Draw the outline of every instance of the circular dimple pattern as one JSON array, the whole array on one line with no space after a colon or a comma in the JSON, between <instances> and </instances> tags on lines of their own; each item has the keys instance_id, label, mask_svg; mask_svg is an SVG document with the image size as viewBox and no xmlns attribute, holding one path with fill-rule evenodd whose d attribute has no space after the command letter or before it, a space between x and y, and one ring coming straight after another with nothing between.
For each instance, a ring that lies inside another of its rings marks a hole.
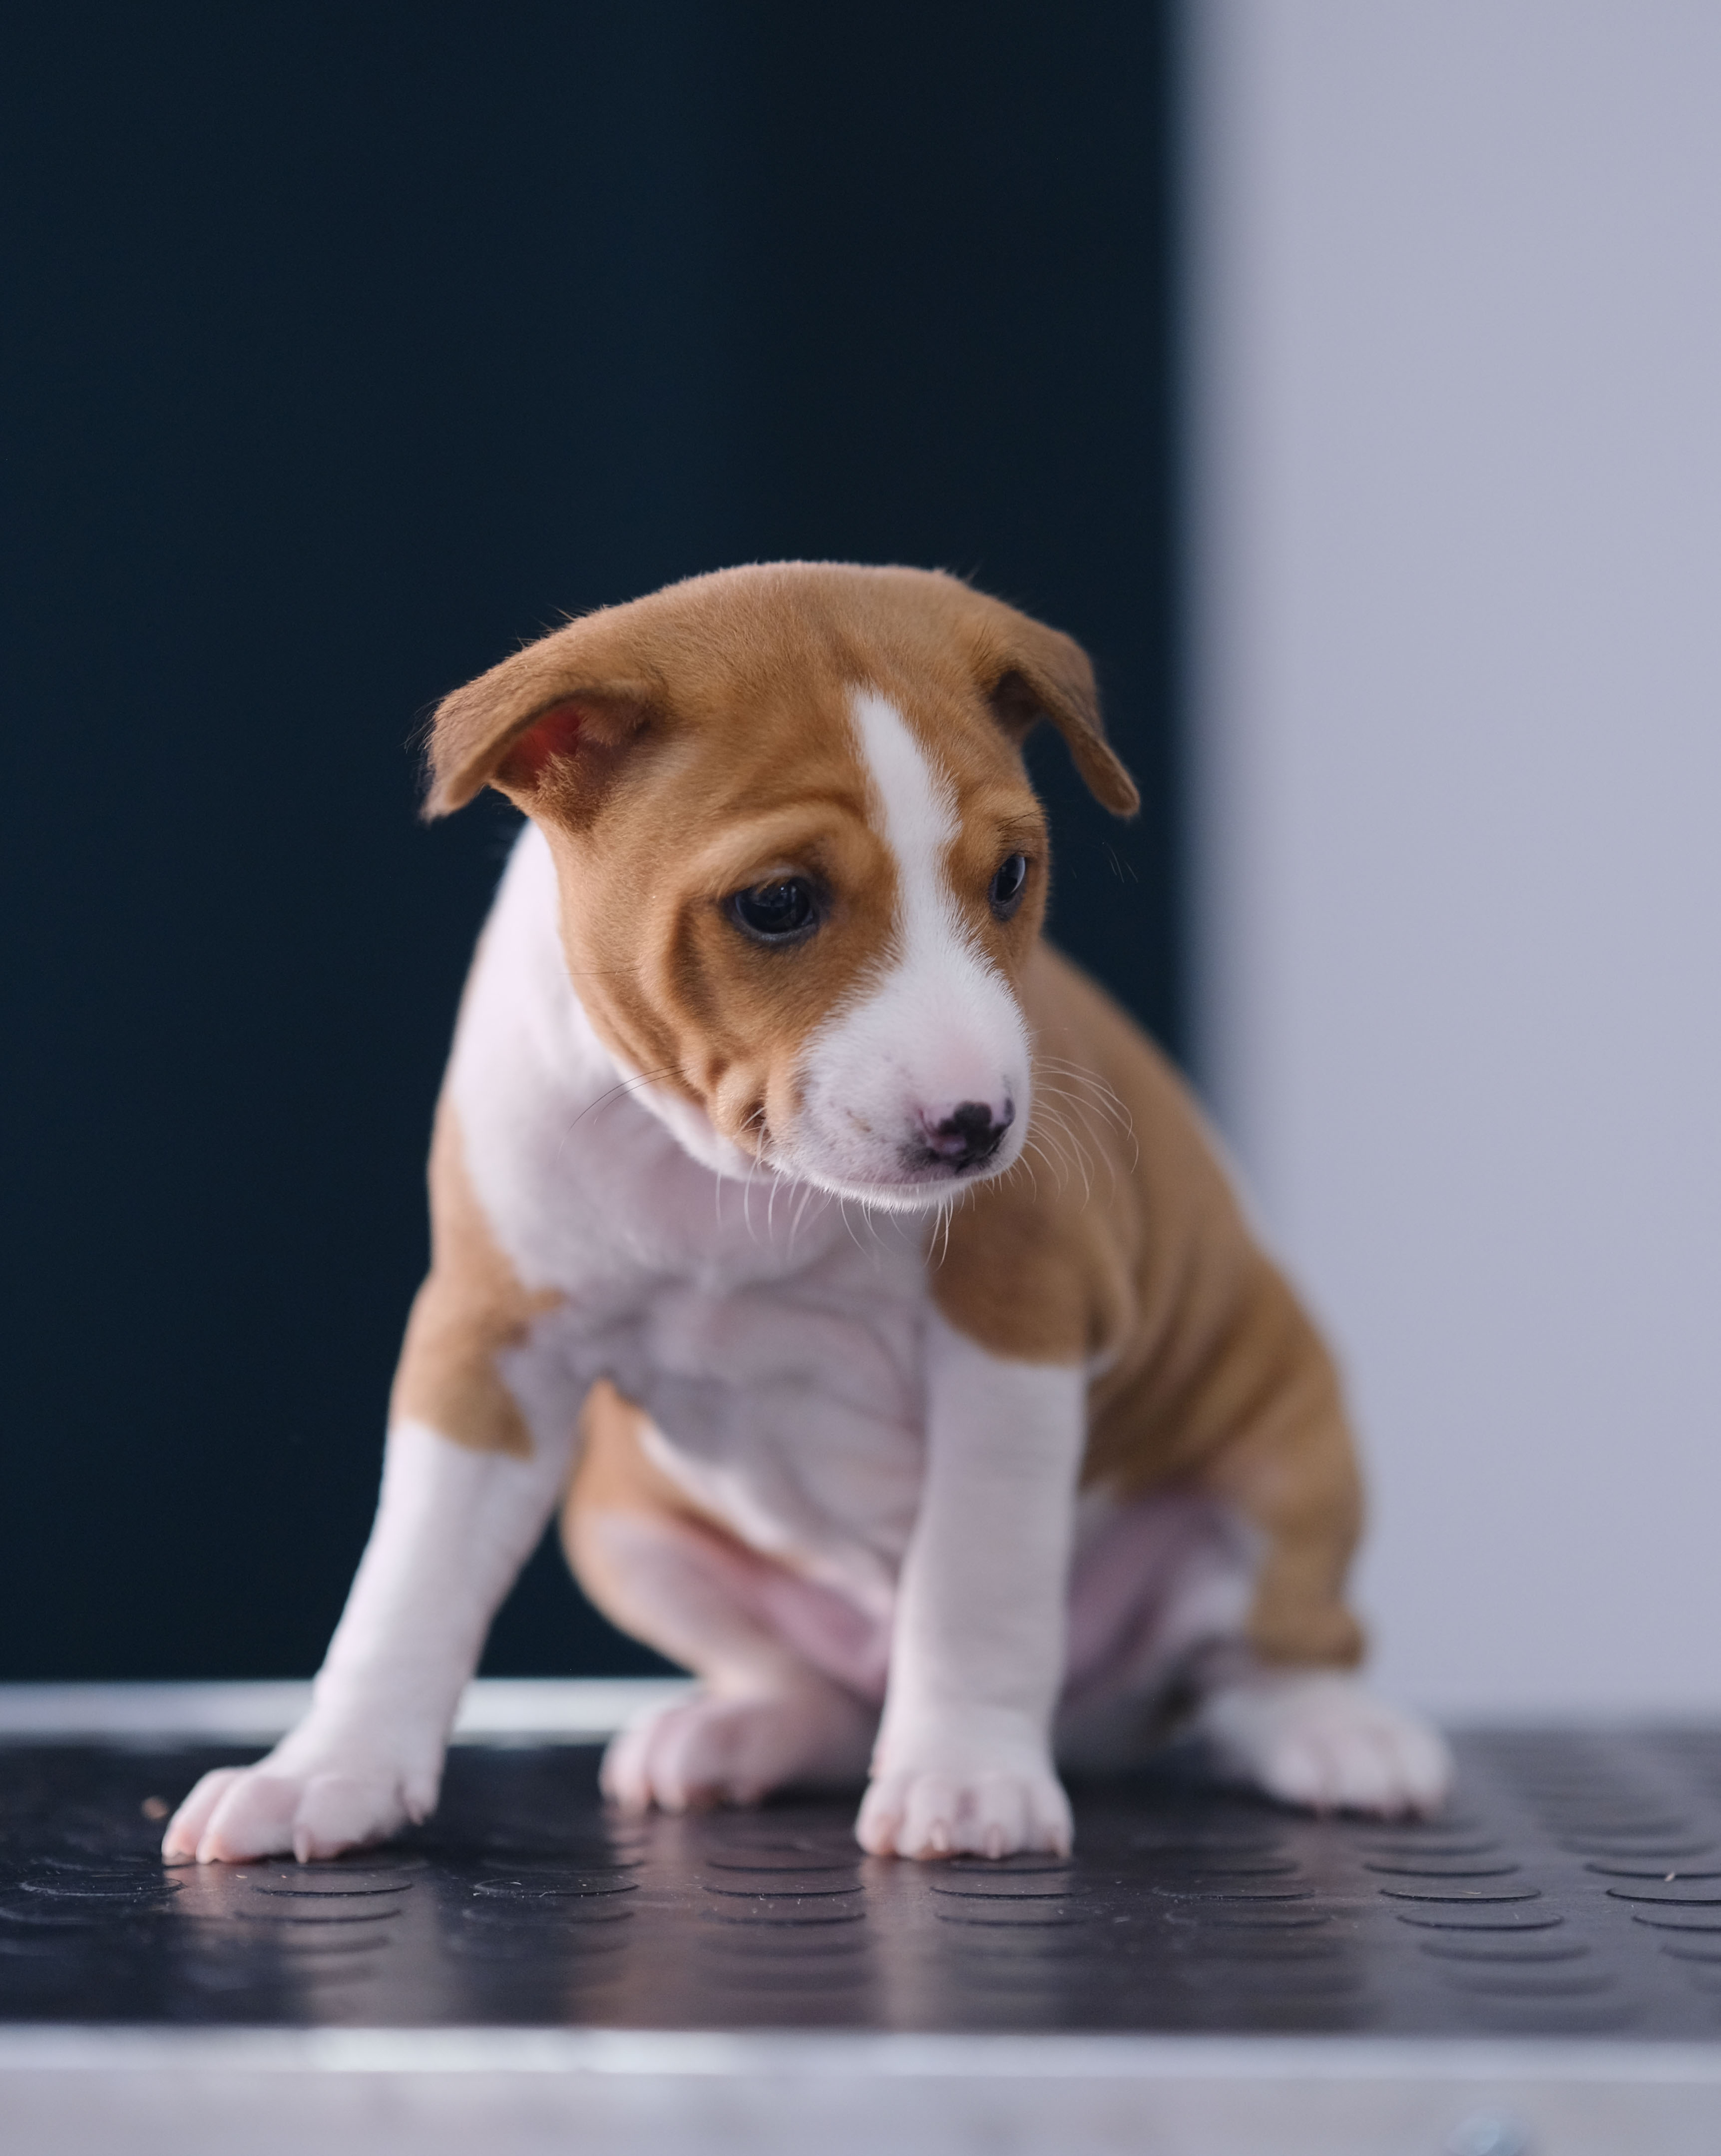
<instances>
[{"instance_id":1,"label":"circular dimple pattern","mask_svg":"<svg viewBox=\"0 0 1721 2156\"><path fill-rule=\"evenodd\" d=\"M930 1881L930 1891L935 1895L964 1900L1010 1902L1055 1901L1067 1898L1078 1889L1067 1866L1061 1872L1012 1876L974 1874Z\"/></svg>"},{"instance_id":2,"label":"circular dimple pattern","mask_svg":"<svg viewBox=\"0 0 1721 2156\"><path fill-rule=\"evenodd\" d=\"M1399 1922L1420 1928L1485 1933L1507 1933L1548 1930L1565 1924L1563 1914L1501 1909L1430 1911L1413 1912L1401 1909L1394 1912Z\"/></svg>"},{"instance_id":3,"label":"circular dimple pattern","mask_svg":"<svg viewBox=\"0 0 1721 2156\"><path fill-rule=\"evenodd\" d=\"M1270 1914L1315 1899L1312 1889L1306 1886L1267 1887L1252 1887L1240 1884L1221 1888L1205 1887L1194 1882L1173 1886L1157 1881L1150 1890L1156 1897L1178 1903L1185 1912L1193 1905L1217 1911L1250 1914Z\"/></svg>"},{"instance_id":4,"label":"circular dimple pattern","mask_svg":"<svg viewBox=\"0 0 1721 2156\"><path fill-rule=\"evenodd\" d=\"M428 1859L415 1852L390 1851L325 1860L249 1863L235 1870L234 1876L254 1882L266 1876L315 1881L325 1880L335 1883L401 1879L403 1875L417 1875L428 1868Z\"/></svg>"},{"instance_id":5,"label":"circular dimple pattern","mask_svg":"<svg viewBox=\"0 0 1721 2156\"><path fill-rule=\"evenodd\" d=\"M1531 1902L1540 1898L1540 1889L1463 1886L1455 1883L1448 1887L1426 1883L1414 1886L1407 1885L1382 1886L1378 1891L1391 1900L1458 1907L1490 1906Z\"/></svg>"},{"instance_id":6,"label":"circular dimple pattern","mask_svg":"<svg viewBox=\"0 0 1721 2156\"><path fill-rule=\"evenodd\" d=\"M379 1924L400 1918L403 1912L397 1904L359 1910L346 1907L311 1910L300 1907L254 1907L236 1912L228 1921L259 1926L341 1927Z\"/></svg>"},{"instance_id":7,"label":"circular dimple pattern","mask_svg":"<svg viewBox=\"0 0 1721 2156\"><path fill-rule=\"evenodd\" d=\"M1065 1902L994 1902L991 1899L960 1902L952 1899L933 1911L941 1923L966 1923L980 1929L1005 1932L1048 1932L1081 1922L1087 1912Z\"/></svg>"},{"instance_id":8,"label":"circular dimple pattern","mask_svg":"<svg viewBox=\"0 0 1721 2156\"><path fill-rule=\"evenodd\" d=\"M1639 1883L1630 1887L1614 1885L1605 1889L1609 1898L1631 1904L1721 1912L1721 1892L1701 1883L1662 1882Z\"/></svg>"},{"instance_id":9,"label":"circular dimple pattern","mask_svg":"<svg viewBox=\"0 0 1721 2156\"><path fill-rule=\"evenodd\" d=\"M1718 1846L1712 1840L1685 1838L1682 1839L1570 1835L1560 1837L1559 1846L1578 1855L1647 1860L1660 1858L1675 1860L1706 1855Z\"/></svg>"},{"instance_id":10,"label":"circular dimple pattern","mask_svg":"<svg viewBox=\"0 0 1721 2156\"><path fill-rule=\"evenodd\" d=\"M631 1921L636 1912L627 1901L611 1897L542 1897L535 1899L475 1897L458 1911L463 1922L475 1928L487 1928L496 1933L513 1933L537 1940L556 1934Z\"/></svg>"},{"instance_id":11,"label":"circular dimple pattern","mask_svg":"<svg viewBox=\"0 0 1721 2156\"><path fill-rule=\"evenodd\" d=\"M759 1876L780 1873L799 1876L821 1876L858 1880L860 1860L853 1857L822 1859L801 1851L759 1850L739 1856L711 1856L703 1860L710 1870Z\"/></svg>"},{"instance_id":12,"label":"circular dimple pattern","mask_svg":"<svg viewBox=\"0 0 1721 2156\"><path fill-rule=\"evenodd\" d=\"M710 1902L702 1912L704 1922L726 1924L793 1927L824 1927L859 1922L865 1917L865 1908L853 1898L759 1895L745 1898Z\"/></svg>"},{"instance_id":13,"label":"circular dimple pattern","mask_svg":"<svg viewBox=\"0 0 1721 2156\"><path fill-rule=\"evenodd\" d=\"M103 1857L82 1856L49 1855L38 1859L35 1868L39 1875L105 1883L147 1881L158 1882L166 1866L159 1857L125 1856L116 1854Z\"/></svg>"},{"instance_id":14,"label":"circular dimple pattern","mask_svg":"<svg viewBox=\"0 0 1721 2156\"><path fill-rule=\"evenodd\" d=\"M1419 1950L1425 1954L1442 1958L1493 1964L1541 1964L1568 1962L1589 1957L1593 1950L1588 1944L1575 1941L1522 1943L1510 1939L1440 1938L1418 1941Z\"/></svg>"},{"instance_id":15,"label":"circular dimple pattern","mask_svg":"<svg viewBox=\"0 0 1721 2156\"><path fill-rule=\"evenodd\" d=\"M1721 1742L1706 1756L1718 1802L1696 1794L1686 1755L1599 1738L1581 1747L1464 1739L1474 1797L1435 1822L1317 1820L1159 1779L1077 1788L1078 1853L915 1865L864 1858L853 1841L851 1803L797 1803L622 1825L605 1816L578 1780L591 1763L570 1752L454 1753L442 1813L412 1845L305 1866L274 1858L242 1866L162 1866L137 1825L136 1794L107 1815L64 1792L8 1810L7 1758L0 1748L0 1812L10 1859L0 1870L0 2007L38 2020L100 2010L115 2018L387 2024L405 2019L674 2027L996 2029L1515 2035L1576 2041L1615 2032L1712 2042L1721 2030ZM107 1768L172 1795L195 1779L206 1762ZM17 1824L65 1815L63 1836Z\"/></svg>"},{"instance_id":16,"label":"circular dimple pattern","mask_svg":"<svg viewBox=\"0 0 1721 2156\"><path fill-rule=\"evenodd\" d=\"M955 1877L975 1874L990 1877L1004 1879L1052 1874L1068 1875L1073 1869L1070 1860L1064 1856L1034 1854L995 1859L976 1856L958 1856L941 1861L936 1870Z\"/></svg>"},{"instance_id":17,"label":"circular dimple pattern","mask_svg":"<svg viewBox=\"0 0 1721 2156\"><path fill-rule=\"evenodd\" d=\"M1514 1862L1482 1863L1473 1860L1430 1861L1392 1861L1366 1859L1363 1868L1369 1872L1389 1876L1431 1880L1446 1879L1461 1881L1495 1879L1517 1873L1520 1867Z\"/></svg>"},{"instance_id":18,"label":"circular dimple pattern","mask_svg":"<svg viewBox=\"0 0 1721 2156\"><path fill-rule=\"evenodd\" d=\"M329 1883L315 1886L256 1886L252 1891L275 1898L304 1901L351 1902L397 1897L411 1891L412 1881L387 1884L354 1885Z\"/></svg>"},{"instance_id":19,"label":"circular dimple pattern","mask_svg":"<svg viewBox=\"0 0 1721 2156\"><path fill-rule=\"evenodd\" d=\"M628 1877L546 1872L537 1872L479 1881L471 1887L474 1896L518 1903L553 1904L566 1902L612 1897L638 1892L638 1881Z\"/></svg>"},{"instance_id":20,"label":"circular dimple pattern","mask_svg":"<svg viewBox=\"0 0 1721 2156\"><path fill-rule=\"evenodd\" d=\"M77 1871L58 1871L24 1878L19 1884L24 1893L64 1902L87 1902L115 1904L162 1902L182 1890L178 1881L129 1871L103 1872L79 1868Z\"/></svg>"},{"instance_id":21,"label":"circular dimple pattern","mask_svg":"<svg viewBox=\"0 0 1721 2156\"><path fill-rule=\"evenodd\" d=\"M1584 1866L1587 1871L1610 1878L1661 1882L1670 1885L1683 1882L1721 1882L1721 1869L1712 1866L1698 1867L1672 1865L1654 1860L1636 1859L1630 1861L1605 1861L1593 1859Z\"/></svg>"},{"instance_id":22,"label":"circular dimple pattern","mask_svg":"<svg viewBox=\"0 0 1721 2156\"><path fill-rule=\"evenodd\" d=\"M1167 1920L1175 1924L1237 1933L1262 1933L1302 1930L1327 1924L1332 1920L1329 1913L1299 1907L1278 1908L1218 1905L1204 1907L1186 1902L1167 1912Z\"/></svg>"},{"instance_id":23,"label":"circular dimple pattern","mask_svg":"<svg viewBox=\"0 0 1721 2156\"><path fill-rule=\"evenodd\" d=\"M1391 1860L1435 1861L1486 1855L1498 1851L1501 1845L1496 1838L1469 1835L1448 1840L1433 1836L1366 1840L1360 1845L1365 1856Z\"/></svg>"},{"instance_id":24,"label":"circular dimple pattern","mask_svg":"<svg viewBox=\"0 0 1721 2156\"><path fill-rule=\"evenodd\" d=\"M773 1897L791 1897L797 1900L842 1897L853 1900L858 1892L858 1882L850 1875L816 1873L810 1875L785 1873L772 1876L768 1889L736 1876L706 1878L701 1883L704 1892L726 1899L755 1901L765 1895Z\"/></svg>"},{"instance_id":25,"label":"circular dimple pattern","mask_svg":"<svg viewBox=\"0 0 1721 2156\"><path fill-rule=\"evenodd\" d=\"M477 1861L479 1868L511 1871L546 1868L581 1871L602 1871L636 1868L643 1860L642 1854L631 1849L602 1844L564 1843L498 1838L488 1839Z\"/></svg>"},{"instance_id":26,"label":"circular dimple pattern","mask_svg":"<svg viewBox=\"0 0 1721 2156\"><path fill-rule=\"evenodd\" d=\"M375 1958L395 1944L396 1935L385 1928L369 1928L359 1932L338 1933L287 1934L280 1941L277 1951L296 1966L336 1961L345 1962Z\"/></svg>"}]
</instances>

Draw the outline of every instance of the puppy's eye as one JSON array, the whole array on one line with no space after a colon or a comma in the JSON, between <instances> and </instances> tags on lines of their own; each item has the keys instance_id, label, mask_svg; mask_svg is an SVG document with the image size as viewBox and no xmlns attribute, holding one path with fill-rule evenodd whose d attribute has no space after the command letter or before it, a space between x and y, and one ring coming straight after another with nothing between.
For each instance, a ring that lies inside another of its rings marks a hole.
<instances>
[{"instance_id":1,"label":"puppy's eye","mask_svg":"<svg viewBox=\"0 0 1721 2156\"><path fill-rule=\"evenodd\" d=\"M1025 856L1018 853L1008 856L996 872L990 886L989 899L992 911L999 920L1008 920L1017 909L1024 892L1027 878L1028 865Z\"/></svg>"},{"instance_id":2,"label":"puppy's eye","mask_svg":"<svg viewBox=\"0 0 1721 2156\"><path fill-rule=\"evenodd\" d=\"M798 940L811 933L817 924L817 912L813 888L803 879L795 878L762 885L734 894L728 902L730 916L745 934L761 942L783 943Z\"/></svg>"}]
</instances>

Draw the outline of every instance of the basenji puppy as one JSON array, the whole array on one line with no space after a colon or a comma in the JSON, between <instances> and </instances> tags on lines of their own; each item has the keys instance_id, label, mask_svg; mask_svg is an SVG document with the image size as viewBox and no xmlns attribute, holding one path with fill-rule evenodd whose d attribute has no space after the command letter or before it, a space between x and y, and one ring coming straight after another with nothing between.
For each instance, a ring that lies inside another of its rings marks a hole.
<instances>
[{"instance_id":1,"label":"basenji puppy","mask_svg":"<svg viewBox=\"0 0 1721 2156\"><path fill-rule=\"evenodd\" d=\"M1359 1472L1333 1364L1289 1288L1250 1230L1188 1096L1160 1055L1108 998L1042 940L1049 840L1020 752L1030 728L1049 721L1098 799L1127 816L1139 797L1104 732L1090 664L1072 640L942 573L787 563L715 573L570 623L446 699L430 733L428 814L440 817L494 784L528 817L481 940L459 1017L430 1158L433 1262L411 1314L394 1390L377 1519L305 1721L258 1766L206 1775L171 1823L166 1848L204 1860L324 1856L384 1838L433 1809L449 1727L497 1606L558 1505L576 1575L600 1609L700 1679L697 1691L611 1743L602 1785L627 1810L752 1802L783 1785L867 1781L857 1832L868 1851L917 1858L1068 1848L1072 1820L1055 1760L1127 1761L1184 1707L1228 1769L1282 1800L1389 1814L1436 1808L1450 1772L1438 1736L1365 1691L1344 1578L1360 1526Z\"/></svg>"}]
</instances>

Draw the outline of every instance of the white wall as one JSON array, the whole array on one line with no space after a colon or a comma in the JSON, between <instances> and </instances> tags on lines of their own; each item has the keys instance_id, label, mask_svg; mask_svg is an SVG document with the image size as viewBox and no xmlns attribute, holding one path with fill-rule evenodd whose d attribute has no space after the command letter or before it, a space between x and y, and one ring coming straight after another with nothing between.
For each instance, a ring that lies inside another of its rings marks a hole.
<instances>
[{"instance_id":1,"label":"white wall","mask_svg":"<svg viewBox=\"0 0 1721 2156\"><path fill-rule=\"evenodd\" d=\"M1390 1684L1439 1707L1502 1711L1721 1707L1721 0L1192 0L1193 345L1206 1075L1269 1226L1338 1336L1367 1435L1376 1501L1362 1591Z\"/></svg>"}]
</instances>

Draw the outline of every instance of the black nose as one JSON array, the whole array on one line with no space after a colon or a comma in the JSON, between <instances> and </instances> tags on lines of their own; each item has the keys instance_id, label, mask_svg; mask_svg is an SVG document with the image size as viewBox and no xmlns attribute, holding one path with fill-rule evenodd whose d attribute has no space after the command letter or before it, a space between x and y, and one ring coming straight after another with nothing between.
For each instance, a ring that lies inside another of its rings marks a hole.
<instances>
[{"instance_id":1,"label":"black nose","mask_svg":"<svg viewBox=\"0 0 1721 2156\"><path fill-rule=\"evenodd\" d=\"M1001 1120L995 1122L990 1105L972 1101L958 1104L949 1117L928 1129L927 1143L930 1150L959 1173L992 1158L1013 1118L1013 1102L1004 1102Z\"/></svg>"}]
</instances>

